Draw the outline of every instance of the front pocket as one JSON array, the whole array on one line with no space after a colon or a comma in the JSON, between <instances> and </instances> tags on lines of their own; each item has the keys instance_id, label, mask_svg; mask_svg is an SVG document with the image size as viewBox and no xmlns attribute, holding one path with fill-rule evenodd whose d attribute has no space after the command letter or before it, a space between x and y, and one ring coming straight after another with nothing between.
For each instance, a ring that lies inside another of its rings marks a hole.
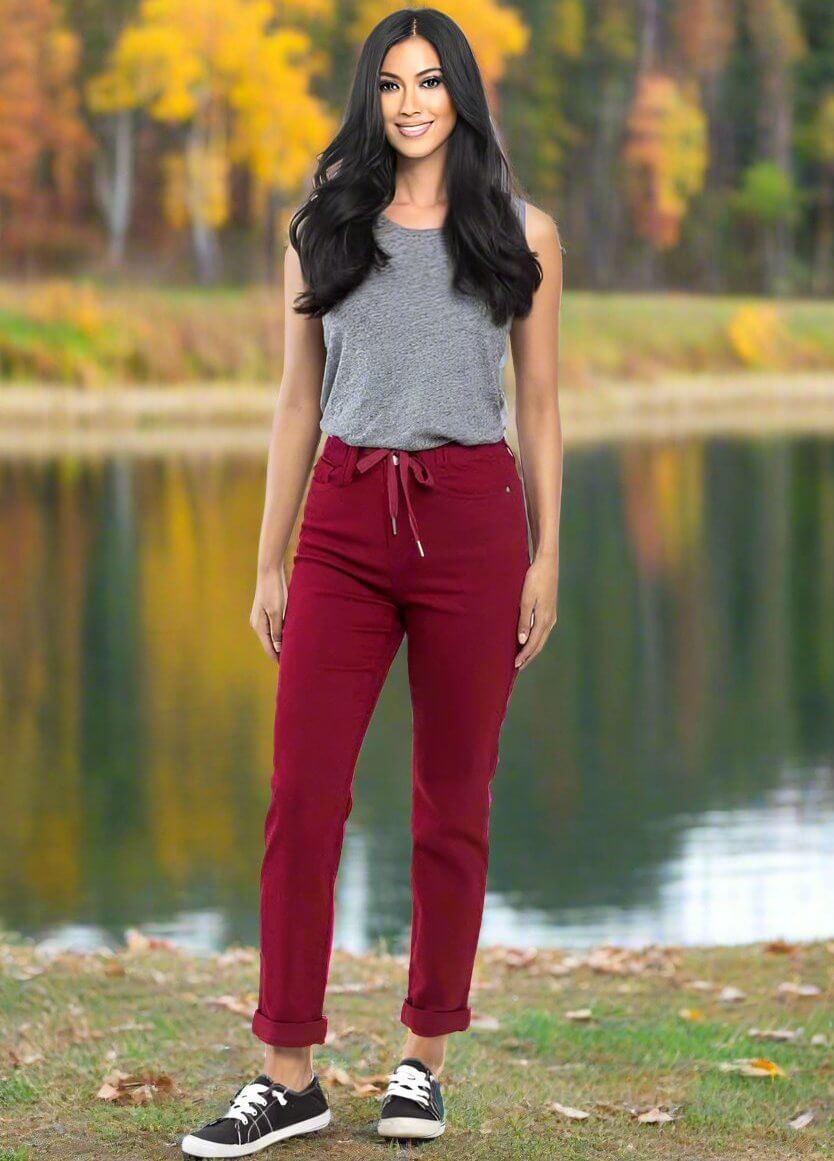
<instances>
[{"instance_id":1,"label":"front pocket","mask_svg":"<svg viewBox=\"0 0 834 1161\"><path fill-rule=\"evenodd\" d=\"M334 475L342 465L327 459L324 450L314 463L311 479L317 483L329 483L334 477Z\"/></svg>"},{"instance_id":2,"label":"front pocket","mask_svg":"<svg viewBox=\"0 0 834 1161\"><path fill-rule=\"evenodd\" d=\"M514 491L522 485L514 457L505 450L495 451L486 456L476 451L470 456L457 456L451 461L433 468L436 489L446 494L471 498L483 498L494 497Z\"/></svg>"}]
</instances>

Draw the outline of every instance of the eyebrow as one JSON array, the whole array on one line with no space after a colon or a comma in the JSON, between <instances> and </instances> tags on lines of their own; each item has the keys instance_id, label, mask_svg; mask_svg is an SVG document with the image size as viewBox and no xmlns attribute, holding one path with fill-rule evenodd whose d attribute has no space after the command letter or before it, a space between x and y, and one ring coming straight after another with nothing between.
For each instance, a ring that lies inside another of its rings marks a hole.
<instances>
[{"instance_id":1,"label":"eyebrow","mask_svg":"<svg viewBox=\"0 0 834 1161\"><path fill-rule=\"evenodd\" d=\"M415 74L418 77L430 72L436 72L441 71L441 66L433 66L422 70ZM380 70L380 76L387 76L399 80L403 79L395 73L385 70Z\"/></svg>"}]
</instances>

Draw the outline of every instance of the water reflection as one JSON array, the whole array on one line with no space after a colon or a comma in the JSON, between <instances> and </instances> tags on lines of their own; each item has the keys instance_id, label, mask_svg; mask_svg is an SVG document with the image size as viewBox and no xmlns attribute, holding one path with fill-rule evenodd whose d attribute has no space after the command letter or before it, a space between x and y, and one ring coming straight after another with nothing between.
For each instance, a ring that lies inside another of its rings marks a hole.
<instances>
[{"instance_id":1,"label":"water reflection","mask_svg":"<svg viewBox=\"0 0 834 1161\"><path fill-rule=\"evenodd\" d=\"M560 620L548 648L519 679L502 739L493 799L492 855L482 941L577 945L599 940L701 942L830 935L834 870L834 443L825 439L688 440L571 451L566 463ZM22 461L1 464L0 723L3 809L0 813L0 919L9 927L75 947L120 940L128 924L172 935L198 949L257 939L257 880L270 767L274 672L248 628L264 466L248 457L189 458ZM338 886L336 943L359 951L381 937L403 948L409 919L410 710L404 645L396 660L363 748Z\"/></svg>"}]
</instances>

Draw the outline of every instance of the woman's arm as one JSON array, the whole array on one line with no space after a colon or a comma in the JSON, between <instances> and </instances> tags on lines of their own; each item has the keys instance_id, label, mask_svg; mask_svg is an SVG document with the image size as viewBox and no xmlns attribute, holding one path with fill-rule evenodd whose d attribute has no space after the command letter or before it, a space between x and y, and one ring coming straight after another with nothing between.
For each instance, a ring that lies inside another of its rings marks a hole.
<instances>
[{"instance_id":1,"label":"woman's arm","mask_svg":"<svg viewBox=\"0 0 834 1161\"><path fill-rule=\"evenodd\" d=\"M286 593L284 574L284 557L297 516L320 437L320 399L325 357L321 320L298 314L293 308L294 299L305 289L298 253L288 244L284 264L284 356L282 376L274 414L267 463L265 499L257 556L257 584L250 622L268 655L274 659L279 658Z\"/></svg>"},{"instance_id":2,"label":"woman's arm","mask_svg":"<svg viewBox=\"0 0 834 1161\"><path fill-rule=\"evenodd\" d=\"M556 621L559 565L559 532L562 485L563 444L558 399L559 322L562 287L562 252L557 227L549 215L528 204L525 216L527 243L537 255L544 274L528 317L514 320L510 334L516 389L515 409L521 461L534 553L522 595L518 632L523 647L516 657L516 666L521 668L540 651Z\"/></svg>"}]
</instances>

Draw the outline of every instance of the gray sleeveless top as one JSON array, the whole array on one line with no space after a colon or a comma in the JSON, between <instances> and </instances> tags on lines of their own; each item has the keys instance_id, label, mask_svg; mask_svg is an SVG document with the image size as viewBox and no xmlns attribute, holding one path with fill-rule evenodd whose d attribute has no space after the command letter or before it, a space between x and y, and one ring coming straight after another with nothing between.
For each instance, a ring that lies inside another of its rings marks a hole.
<instances>
[{"instance_id":1,"label":"gray sleeveless top","mask_svg":"<svg viewBox=\"0 0 834 1161\"><path fill-rule=\"evenodd\" d=\"M321 396L321 430L355 445L421 450L452 440L467 444L495 442L504 436L508 414L503 378L511 320L497 328L482 301L455 291L451 285L452 269L440 228L420 229L405 227L380 214L374 228L380 245L392 258L385 270L372 270L361 284L322 317L326 357ZM524 229L525 201L512 195L513 203Z\"/></svg>"}]
</instances>

